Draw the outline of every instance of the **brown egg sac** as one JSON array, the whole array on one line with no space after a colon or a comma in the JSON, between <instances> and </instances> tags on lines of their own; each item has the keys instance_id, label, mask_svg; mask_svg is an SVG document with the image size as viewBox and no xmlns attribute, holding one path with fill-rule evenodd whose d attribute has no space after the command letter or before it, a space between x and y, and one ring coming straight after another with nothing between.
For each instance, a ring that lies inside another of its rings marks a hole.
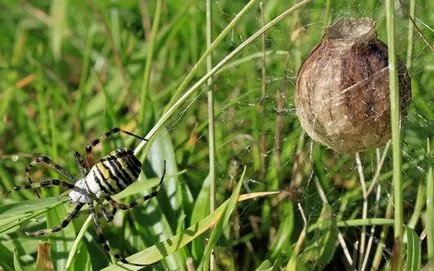
<instances>
[{"instance_id":1,"label":"brown egg sac","mask_svg":"<svg viewBox=\"0 0 434 271\"><path fill-rule=\"evenodd\" d=\"M391 137L389 87L388 52L385 44L376 38L375 23L370 18L342 20L328 27L319 45L315 47L299 70L296 84L295 101L296 110L304 129L315 140L339 152L350 152L363 151L384 145ZM411 89L410 78L404 64L398 59L397 63L399 79L401 120L406 116L411 100Z\"/></svg>"}]
</instances>

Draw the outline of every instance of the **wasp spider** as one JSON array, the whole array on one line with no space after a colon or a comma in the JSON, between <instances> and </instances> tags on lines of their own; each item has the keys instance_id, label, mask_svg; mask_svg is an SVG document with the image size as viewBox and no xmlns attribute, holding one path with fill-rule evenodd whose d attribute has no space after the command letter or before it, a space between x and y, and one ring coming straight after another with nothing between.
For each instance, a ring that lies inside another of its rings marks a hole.
<instances>
[{"instance_id":1,"label":"wasp spider","mask_svg":"<svg viewBox=\"0 0 434 271\"><path fill-rule=\"evenodd\" d=\"M91 141L89 145L85 148L87 157L86 162L78 152L74 152L74 156L82 176L78 179L72 175L65 169L46 156L40 156L33 160L26 169L26 173L29 183L22 186L16 186L12 189L16 191L24 189L35 189L50 186L59 186L69 188L69 202L76 203L75 207L59 225L51 228L25 233L28 236L39 236L59 231L66 227L78 214L82 207L87 204L91 213L99 243L105 251L123 263L139 266L145 266L140 264L131 263L118 254L112 252L108 241L104 236L99 221L101 213L107 222L111 222L118 209L127 210L135 206L156 196L160 190L166 171L166 161L164 161L164 169L159 183L156 189L150 194L126 204L114 200L111 196L121 192L138 178L142 164L130 149L121 148L113 151L94 164L92 160L92 149L99 143L117 133L123 133L147 141L147 139L124 130L118 128L114 128L102 136ZM43 164L56 170L68 180L50 179L44 180L38 183L32 183L30 176L31 168L38 164ZM110 214L102 204L105 199L112 207Z\"/></svg>"}]
</instances>

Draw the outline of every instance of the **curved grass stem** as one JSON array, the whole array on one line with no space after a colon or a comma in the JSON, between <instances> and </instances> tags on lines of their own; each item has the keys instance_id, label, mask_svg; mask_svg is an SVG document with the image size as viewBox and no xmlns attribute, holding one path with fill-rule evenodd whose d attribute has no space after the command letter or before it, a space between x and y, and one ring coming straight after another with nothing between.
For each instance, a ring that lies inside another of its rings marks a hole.
<instances>
[{"instance_id":1,"label":"curved grass stem","mask_svg":"<svg viewBox=\"0 0 434 271\"><path fill-rule=\"evenodd\" d=\"M288 16L306 5L313 0L305 0L298 3L292 7L288 9L272 20L263 27L256 32L242 43L235 49L224 58L216 65L212 69L190 88L162 115L160 119L153 127L148 133L146 137L151 142L159 130L174 113L186 100L196 92L199 88L203 84L229 61L241 51L268 30ZM145 146L146 145L150 146L152 144L147 144L143 141L135 148L134 153L137 154L142 151ZM146 147L145 151L150 147Z\"/></svg>"}]
</instances>

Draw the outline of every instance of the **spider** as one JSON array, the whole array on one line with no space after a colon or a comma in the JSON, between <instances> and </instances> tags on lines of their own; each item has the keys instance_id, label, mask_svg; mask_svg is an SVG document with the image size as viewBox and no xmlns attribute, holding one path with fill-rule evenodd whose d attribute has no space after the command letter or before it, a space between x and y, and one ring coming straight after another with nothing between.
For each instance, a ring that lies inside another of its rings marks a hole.
<instances>
[{"instance_id":1,"label":"spider","mask_svg":"<svg viewBox=\"0 0 434 271\"><path fill-rule=\"evenodd\" d=\"M24 232L28 237L40 236L60 231L68 225L78 214L84 205L88 205L99 242L101 246L107 253L123 263L138 266L147 266L140 264L132 263L128 261L120 255L112 252L108 241L104 236L99 221L102 212L104 219L108 222L112 221L118 209L127 210L158 195L166 173L166 162L164 160L163 173L155 190L151 193L133 201L127 204L121 203L112 198L111 196L117 194L133 183L138 178L142 165L131 149L122 148L116 149L94 164L92 162L92 150L96 145L105 140L118 133L123 133L140 139L145 141L149 140L119 128L114 128L102 136L93 140L85 148L87 158L86 162L78 152L74 152L74 157L81 174L81 178L77 178L69 173L66 169L54 162L46 156L39 156L32 161L27 167L25 171L29 183L22 186L16 186L12 189L16 191L24 189L34 189L52 186L59 186L68 188L69 192L69 202L77 204L74 208L61 223L57 226L32 232ZM50 179L44 180L38 183L32 183L30 176L31 169L38 164L43 164L54 169L68 180ZM110 215L103 205L104 199L113 207Z\"/></svg>"}]
</instances>

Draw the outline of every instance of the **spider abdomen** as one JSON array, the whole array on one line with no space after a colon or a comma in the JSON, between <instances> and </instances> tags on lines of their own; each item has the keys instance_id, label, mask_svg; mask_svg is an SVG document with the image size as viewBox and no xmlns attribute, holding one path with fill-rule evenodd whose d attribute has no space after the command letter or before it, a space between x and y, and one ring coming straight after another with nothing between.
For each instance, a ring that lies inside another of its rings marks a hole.
<instances>
[{"instance_id":1,"label":"spider abdomen","mask_svg":"<svg viewBox=\"0 0 434 271\"><path fill-rule=\"evenodd\" d=\"M75 184L75 188L70 194L70 200L77 202L86 202L90 201L92 197L101 198L105 195L115 195L122 191L128 186L137 180L140 173L142 164L133 153L133 151L129 149L116 149L101 159L91 168L86 176Z\"/></svg>"},{"instance_id":2,"label":"spider abdomen","mask_svg":"<svg viewBox=\"0 0 434 271\"><path fill-rule=\"evenodd\" d=\"M141 163L135 156L132 150L126 149L116 149L103 158L94 165L89 172L88 175L92 175L94 180L105 194L112 195L119 193L136 180L137 180L141 170Z\"/></svg>"}]
</instances>

